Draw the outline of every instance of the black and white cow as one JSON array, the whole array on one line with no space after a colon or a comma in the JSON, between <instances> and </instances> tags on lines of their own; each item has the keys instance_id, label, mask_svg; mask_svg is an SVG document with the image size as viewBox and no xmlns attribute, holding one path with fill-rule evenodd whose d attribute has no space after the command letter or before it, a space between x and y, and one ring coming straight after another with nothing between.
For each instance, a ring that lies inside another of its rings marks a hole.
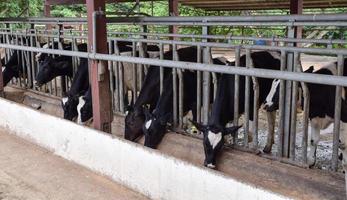
<instances>
[{"instance_id":1,"label":"black and white cow","mask_svg":"<svg viewBox=\"0 0 347 200\"><path fill-rule=\"evenodd\" d=\"M145 113L146 121L143 126L143 130L145 137L145 141L144 145L151 148L156 148L166 133L167 123L172 121L173 111L173 86L172 75L169 75L165 80L162 94L159 99L157 104L153 112L151 114L145 107ZM193 114L193 121L197 120L196 119L197 93L197 71L183 70L182 72L182 76L184 84L183 89L183 114L185 115L191 110ZM226 63L221 61L221 59L217 58L212 60L214 64L222 65L226 65ZM196 61L196 55L190 55L193 56L189 59ZM213 87L211 82L211 96L213 93ZM180 59L181 61L183 56L189 56L184 54ZM179 87L176 86L178 92L179 94ZM212 95L210 98L212 104Z\"/></svg>"},{"instance_id":2,"label":"black and white cow","mask_svg":"<svg viewBox=\"0 0 347 200\"><path fill-rule=\"evenodd\" d=\"M77 119L77 123L80 124L84 124L88 121L92 119L93 115L92 100L92 91L90 85L87 91L84 95L79 97L77 108L78 115Z\"/></svg>"},{"instance_id":3,"label":"black and white cow","mask_svg":"<svg viewBox=\"0 0 347 200\"><path fill-rule=\"evenodd\" d=\"M309 93L310 97L309 106L309 117L310 129L308 139L308 163L311 167L315 164L316 160L316 155L317 145L320 139L320 130L326 129L330 124L334 122L335 96L335 86L326 85L320 84L306 83ZM342 159L343 156L345 170L347 169L347 165L346 154L347 156L346 148L344 147L347 143L347 106L346 95L347 89L343 87L342 94L341 121L341 125L340 140L341 141L340 148L343 153L340 157ZM273 111L278 109L279 99L279 80L274 80L272 86L271 90L269 94L266 99L265 105L265 109L269 111ZM315 71L313 66L306 70L305 69L305 73L309 73L327 75L337 75L337 63L332 63ZM347 59L344 59L344 76L347 76ZM303 99L298 102L302 103Z\"/></svg>"},{"instance_id":4,"label":"black and white cow","mask_svg":"<svg viewBox=\"0 0 347 200\"><path fill-rule=\"evenodd\" d=\"M83 124L87 121L93 116L92 109L92 99L90 95L91 95L91 90L84 95L78 98L78 105L77 105L79 109L77 110L78 114L78 122L79 124ZM124 69L124 76L125 81L128 80L129 84L125 83L124 85L131 85L132 87L132 81L131 77L127 77L132 75L132 73L128 73L132 70L132 67L128 66L127 65L127 69ZM120 46L118 46L120 53L127 52L132 52L132 47L127 45L126 46L127 42L126 42ZM148 45L147 48L148 53L147 57L152 57L151 54L152 53L160 50L159 49L158 46L154 45ZM147 85L147 81L148 83L149 81L146 77L145 80L144 85ZM149 68L148 73L151 74L151 68ZM130 88L126 87L124 87L125 91L126 91ZM158 73L155 77L159 76L159 70L158 68ZM140 99L141 97L141 92L139 97ZM79 116L81 115L80 112L84 116ZM127 94L126 97L124 98L127 98ZM137 53L138 55L138 50Z\"/></svg>"},{"instance_id":5,"label":"black and white cow","mask_svg":"<svg viewBox=\"0 0 347 200\"><path fill-rule=\"evenodd\" d=\"M72 81L71 87L66 96L62 98L62 102L61 102L64 113L64 119L71 120L73 120L78 116L77 107L79 100L80 96L85 94L89 87L89 80L88 59L84 58L80 58L80 64L74 77Z\"/></svg>"},{"instance_id":6,"label":"black and white cow","mask_svg":"<svg viewBox=\"0 0 347 200\"><path fill-rule=\"evenodd\" d=\"M129 106L126 113L125 122L125 139L133 141L139 137L143 135L142 127L145 121L145 118L143 106L148 104L150 112L154 109L158 101L160 94L160 68L156 66L150 66L147 73L146 77L137 99L133 106ZM197 48L195 47L188 47L177 50L181 60L187 61L196 62ZM164 60L172 60L173 51L169 51L164 54ZM168 68L164 68L164 79L171 75L171 70Z\"/></svg>"},{"instance_id":7,"label":"black and white cow","mask_svg":"<svg viewBox=\"0 0 347 200\"><path fill-rule=\"evenodd\" d=\"M24 73L23 72L22 65L21 59L22 61L21 51L17 51L16 49L10 57L8 61L8 62L3 65L3 86L5 86L14 78L19 78L20 74Z\"/></svg>"},{"instance_id":8,"label":"black and white cow","mask_svg":"<svg viewBox=\"0 0 347 200\"><path fill-rule=\"evenodd\" d=\"M203 139L205 154L205 158L204 165L210 168L216 168L216 159L223 146L224 142L223 137L228 134L235 135L240 127L236 126L226 128L226 124L234 119L234 111L235 75L229 74L222 74L218 81L217 95L212 107L211 115L209 119L208 125L204 125L194 122L195 127L203 133ZM277 56L265 51L257 52L250 53L254 68L259 68L276 70L280 69L280 60ZM263 103L271 88L272 79L258 78L259 88L259 102ZM245 77L240 76L239 87L239 116L245 112ZM269 132L273 131L274 124L272 122L274 117L274 113L268 113L269 128ZM246 66L246 56L241 56L240 61L240 66ZM253 106L250 106L249 113L251 124L252 128L253 112ZM253 105L253 98L254 94L252 89L250 92L250 105ZM235 62L230 64L234 66Z\"/></svg>"},{"instance_id":9,"label":"black and white cow","mask_svg":"<svg viewBox=\"0 0 347 200\"><path fill-rule=\"evenodd\" d=\"M36 59L39 63L39 68L36 76L35 79L36 80L35 84L38 88L45 84L49 82L55 78L59 76L67 76L71 78L73 75L73 70L72 57L70 56L63 56L65 55L53 57L48 55L44 53L36 55ZM79 44L78 46L78 50L84 52L88 51L87 50L87 44ZM64 45L64 50L71 50L71 46L67 45ZM43 48L51 48L47 43Z\"/></svg>"}]
</instances>

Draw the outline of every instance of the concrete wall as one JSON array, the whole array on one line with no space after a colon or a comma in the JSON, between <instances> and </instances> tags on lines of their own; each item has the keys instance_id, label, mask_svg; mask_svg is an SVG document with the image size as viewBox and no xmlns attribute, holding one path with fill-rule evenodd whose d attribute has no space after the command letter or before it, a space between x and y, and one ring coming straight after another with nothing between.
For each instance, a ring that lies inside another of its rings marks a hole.
<instances>
[{"instance_id":1,"label":"concrete wall","mask_svg":"<svg viewBox=\"0 0 347 200\"><path fill-rule=\"evenodd\" d=\"M215 171L204 168L198 167L174 158L162 155L158 151L145 148L137 144L131 143L119 138L113 138L100 132L42 113L6 100L0 99L0 126L10 129L15 134L50 150L55 154L84 166L104 175L108 176L117 182L121 183L153 199L174 199L183 200L198 199L196 200L209 199L227 200L234 199L285 199L287 198L253 186L242 183Z\"/></svg>"}]
</instances>

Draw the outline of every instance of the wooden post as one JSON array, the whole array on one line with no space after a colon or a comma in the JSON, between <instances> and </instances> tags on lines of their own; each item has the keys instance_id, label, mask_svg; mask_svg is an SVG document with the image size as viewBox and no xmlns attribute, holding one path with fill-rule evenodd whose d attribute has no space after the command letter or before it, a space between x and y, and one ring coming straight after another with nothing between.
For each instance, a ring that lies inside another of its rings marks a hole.
<instances>
[{"instance_id":1,"label":"wooden post","mask_svg":"<svg viewBox=\"0 0 347 200\"><path fill-rule=\"evenodd\" d=\"M169 16L179 16L179 9L178 0L169 0ZM174 34L178 33L178 27L176 26L170 26L169 28L169 32Z\"/></svg>"},{"instance_id":2,"label":"wooden post","mask_svg":"<svg viewBox=\"0 0 347 200\"><path fill-rule=\"evenodd\" d=\"M290 14L293 15L298 14L302 14L303 12L303 0L291 0L290 3ZM294 32L294 37L297 38L302 38L302 26L298 26L293 29L295 29Z\"/></svg>"},{"instance_id":3,"label":"wooden post","mask_svg":"<svg viewBox=\"0 0 347 200\"><path fill-rule=\"evenodd\" d=\"M90 83L92 88L93 108L93 124L94 128L106 132L111 133L112 112L111 105L111 97L109 85L109 73L106 61L91 60L90 63L89 74L90 72ZM106 26L105 5L105 0L86 0L87 8L88 30L88 46L89 52L103 53L107 54L107 43ZM95 19L94 19L93 15L96 15ZM93 38L97 38L96 42ZM94 31L95 37L93 34ZM96 44L93 44L94 41Z\"/></svg>"},{"instance_id":4,"label":"wooden post","mask_svg":"<svg viewBox=\"0 0 347 200\"><path fill-rule=\"evenodd\" d=\"M44 5L44 16L47 17L51 17L51 5L50 0L45 0ZM49 24L47 24L46 27L47 30L51 29L51 25Z\"/></svg>"}]
</instances>

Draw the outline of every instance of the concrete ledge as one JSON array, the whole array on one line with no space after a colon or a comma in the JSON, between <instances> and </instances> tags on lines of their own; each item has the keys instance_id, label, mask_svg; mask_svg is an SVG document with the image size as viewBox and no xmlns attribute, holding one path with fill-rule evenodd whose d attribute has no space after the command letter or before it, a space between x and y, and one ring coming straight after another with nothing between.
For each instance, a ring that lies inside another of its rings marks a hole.
<instances>
[{"instance_id":1,"label":"concrete ledge","mask_svg":"<svg viewBox=\"0 0 347 200\"><path fill-rule=\"evenodd\" d=\"M114 180L131 188L153 199L217 199L221 200L228 199L287 199L287 198L253 186L238 181L215 171L195 166L183 161L167 156L162 155L157 151L145 148L139 145L128 142L118 138L113 138L100 132L42 113L33 110L24 106L1 99L0 100L0 126L5 127L12 131L17 135L48 149L61 157L68 159L102 174L108 176Z\"/></svg>"}]
</instances>

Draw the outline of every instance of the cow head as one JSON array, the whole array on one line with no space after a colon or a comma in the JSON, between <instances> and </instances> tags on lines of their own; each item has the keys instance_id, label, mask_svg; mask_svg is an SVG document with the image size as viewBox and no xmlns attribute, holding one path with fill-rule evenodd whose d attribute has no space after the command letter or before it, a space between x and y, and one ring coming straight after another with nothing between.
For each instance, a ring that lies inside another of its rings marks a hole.
<instances>
[{"instance_id":1,"label":"cow head","mask_svg":"<svg viewBox=\"0 0 347 200\"><path fill-rule=\"evenodd\" d=\"M140 107L133 108L132 106L128 106L126 113L125 122L125 136L124 134L125 139L132 141L134 141L143 134L143 132L142 127L145 122L145 118L144 109L142 106Z\"/></svg>"},{"instance_id":2,"label":"cow head","mask_svg":"<svg viewBox=\"0 0 347 200\"><path fill-rule=\"evenodd\" d=\"M87 98L86 96L80 96L78 100L77 110L78 114L77 121L78 124L84 124L93 117L92 101L91 98Z\"/></svg>"},{"instance_id":3,"label":"cow head","mask_svg":"<svg viewBox=\"0 0 347 200\"><path fill-rule=\"evenodd\" d=\"M66 71L70 66L69 62L68 60L58 61L50 56L47 56L43 61L39 63L39 69L35 79L36 79L35 85L38 87L40 87L45 84L51 81L52 80L56 77L60 75L62 71Z\"/></svg>"},{"instance_id":4,"label":"cow head","mask_svg":"<svg viewBox=\"0 0 347 200\"><path fill-rule=\"evenodd\" d=\"M63 97L61 102L64 113L64 119L71 120L69 121L74 121L78 115L77 108L77 107L79 100L78 96L77 95L75 96L71 96Z\"/></svg>"},{"instance_id":5,"label":"cow head","mask_svg":"<svg viewBox=\"0 0 347 200\"><path fill-rule=\"evenodd\" d=\"M162 116L157 116L154 114L150 113L150 111L146 108L144 108L145 118L145 122L143 126L143 132L145 136L145 140L144 145L151 148L156 148L159 144L164 136L166 132L166 127L169 120L172 114L168 113Z\"/></svg>"},{"instance_id":6,"label":"cow head","mask_svg":"<svg viewBox=\"0 0 347 200\"><path fill-rule=\"evenodd\" d=\"M224 142L224 136L228 135L229 134L233 136L234 137L237 132L237 130L242 126L238 126L228 127L228 128L218 125L203 125L194 121L191 121L196 128L203 133L203 144L204 148L205 156L204 166L214 169L216 166L216 159L223 146Z\"/></svg>"}]
</instances>

